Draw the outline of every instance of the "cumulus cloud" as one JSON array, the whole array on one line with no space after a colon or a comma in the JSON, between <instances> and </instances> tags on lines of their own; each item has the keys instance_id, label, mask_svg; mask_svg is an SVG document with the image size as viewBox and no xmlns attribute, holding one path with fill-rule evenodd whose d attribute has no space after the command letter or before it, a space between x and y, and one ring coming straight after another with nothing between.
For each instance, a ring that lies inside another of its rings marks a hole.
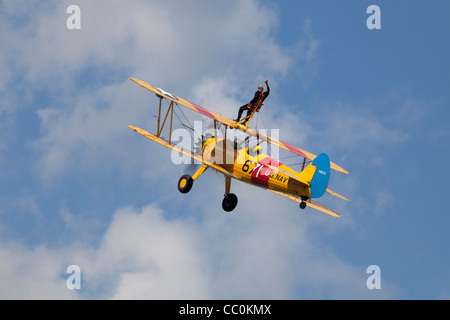
<instances>
[{"instance_id":1,"label":"cumulus cloud","mask_svg":"<svg viewBox=\"0 0 450 320\"><path fill-rule=\"evenodd\" d=\"M125 132L126 120L139 124L144 117L153 117L148 108L150 96L136 90L135 85L126 80L130 77L138 77L170 90L175 90L177 95L198 97L198 91L204 91L206 82L215 82L227 89L221 97L244 99L238 93L245 83L259 83L263 77L278 74L286 74L296 61L295 56L283 50L275 41L272 29L278 22L274 12L252 0L229 2L225 5L202 1L187 3L176 1L155 2L141 1L131 1L126 7L119 1L79 1L82 25L80 30L70 30L66 28L67 9L71 1L54 1L41 5L35 4L31 7L24 1L10 2L1 13L3 31L1 37L9 46L0 60L1 69L8 75L2 83L4 89L8 88L15 79L20 78L23 88L22 95L29 95L29 101L42 104L35 107L41 124L41 136L35 140L33 146L42 152L42 158L38 164L39 174L49 177L59 174L74 163L101 158L99 151L93 156L92 151L110 147L102 153L120 149ZM200 103L204 101L219 108L236 108L235 101L199 98ZM47 100L37 99L36 92L44 92ZM252 11L252 23L248 22L247 13ZM20 70L20 74L10 72L12 68ZM118 154L109 154L110 158L115 158Z\"/></svg>"},{"instance_id":2,"label":"cumulus cloud","mask_svg":"<svg viewBox=\"0 0 450 320\"><path fill-rule=\"evenodd\" d=\"M257 202L242 199L238 213L228 214L212 209L203 211L200 220L188 216L181 218L171 218L160 208L152 203L139 209L130 207L117 209L99 244L79 242L57 248L37 247L30 249L18 244L0 245L2 272L0 278L0 293L3 298L34 299L71 298L150 299L290 299L295 297L366 298L395 296L396 288L386 282L382 293L375 296L365 286L366 272L339 259L319 241L312 245L307 229L308 222L287 202L273 201L270 196ZM66 285L66 269L71 264L79 265L81 272L81 290L69 290ZM240 196L252 197L252 193L240 184L233 187ZM219 203L205 202L211 208L218 207Z\"/></svg>"},{"instance_id":3,"label":"cumulus cloud","mask_svg":"<svg viewBox=\"0 0 450 320\"><path fill-rule=\"evenodd\" d=\"M86 261L86 279L95 283L97 278L114 283L114 288L111 292L111 298L125 299L181 299L190 297L194 299L209 297L207 275L205 266L203 245L196 227L188 221L175 220L171 221L165 219L163 211L155 206L151 205L143 208L140 212L130 208L121 209L116 212L113 220L102 240L93 264Z\"/></svg>"},{"instance_id":4,"label":"cumulus cloud","mask_svg":"<svg viewBox=\"0 0 450 320\"><path fill-rule=\"evenodd\" d=\"M66 270L68 261L64 259L65 253L63 250L58 250L50 249L44 246L37 246L31 249L19 243L10 242L8 243L0 243L0 299L72 299L77 298L76 292L67 289L66 282Z\"/></svg>"}]
</instances>

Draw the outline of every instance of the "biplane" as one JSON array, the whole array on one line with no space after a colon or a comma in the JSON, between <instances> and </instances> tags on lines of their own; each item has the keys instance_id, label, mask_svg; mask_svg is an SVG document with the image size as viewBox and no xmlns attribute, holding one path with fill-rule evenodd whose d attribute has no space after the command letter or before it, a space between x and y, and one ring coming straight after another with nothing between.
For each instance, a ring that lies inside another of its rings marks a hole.
<instances>
[{"instance_id":1,"label":"biplane","mask_svg":"<svg viewBox=\"0 0 450 320\"><path fill-rule=\"evenodd\" d=\"M260 130L250 128L249 124L255 113L260 111L260 106L255 105L250 115L239 122L230 119L218 113L206 109L159 88L137 79L131 78L134 82L154 93L159 100L156 135L135 126L129 125L129 128L149 139L185 156L189 157L201 165L192 176L187 174L183 175L178 182L178 189L182 194L190 191L194 183L209 167L223 174L225 178L225 192L221 207L228 212L234 210L238 202L237 196L231 192L231 182L232 178L257 186L297 202L302 210L308 207L315 209L335 217L341 217L338 213L313 200L322 196L327 193L347 201L350 201L343 196L329 189L328 186L331 170L347 174L346 170L331 161L326 153L316 155L284 142L270 136ZM194 151L172 142L172 130L174 109L180 105L213 120L214 125L213 134L206 137L202 135L200 147ZM263 153L260 145L250 146L248 142L248 137L254 137L258 141L266 142L272 147L283 149L303 159L302 168L300 172ZM236 130L245 135L244 142L230 139L227 135L228 130ZM162 132L166 124L168 119L170 124L168 137L163 137ZM167 102L168 106L163 116L163 99ZM306 161L310 162L306 166ZM219 129L222 134L218 133Z\"/></svg>"}]
</instances>

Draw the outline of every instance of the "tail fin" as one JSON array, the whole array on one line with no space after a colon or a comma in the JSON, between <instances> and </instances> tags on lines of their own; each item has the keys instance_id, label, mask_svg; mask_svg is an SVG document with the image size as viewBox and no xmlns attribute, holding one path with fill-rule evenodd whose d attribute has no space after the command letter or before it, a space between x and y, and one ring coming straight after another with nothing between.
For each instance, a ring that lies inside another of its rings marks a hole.
<instances>
[{"instance_id":1,"label":"tail fin","mask_svg":"<svg viewBox=\"0 0 450 320\"><path fill-rule=\"evenodd\" d=\"M311 198L320 198L324 194L327 189L328 184L330 175L330 161L328 155L324 153L322 153L315 158L312 163L307 166L300 174L300 180L310 186Z\"/></svg>"}]
</instances>

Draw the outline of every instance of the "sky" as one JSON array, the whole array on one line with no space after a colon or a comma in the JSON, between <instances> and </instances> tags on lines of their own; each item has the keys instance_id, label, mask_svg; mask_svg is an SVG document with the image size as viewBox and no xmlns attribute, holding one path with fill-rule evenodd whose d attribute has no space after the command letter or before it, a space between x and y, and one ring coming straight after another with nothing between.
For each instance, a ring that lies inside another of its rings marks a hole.
<instances>
[{"instance_id":1,"label":"sky","mask_svg":"<svg viewBox=\"0 0 450 320\"><path fill-rule=\"evenodd\" d=\"M45 1L5 0L0 2L0 279L0 299L450 299L449 209L445 201L448 191L450 53L448 13L450 4L447 0L300 1L238 0L220 1ZM189 168L171 163L171 151L142 137L126 126L132 125L156 132L157 98L128 78L138 78L230 118L251 98L258 85L268 78L271 92L261 111L261 120L268 129L279 129L280 139L316 154L326 151L332 160L351 174L332 173L329 188L349 198L351 203L325 195L322 202L342 215L337 219L310 209L300 210L297 203L235 180L230 187L240 200L232 214L221 210L225 182L221 174L209 170L195 182L189 194L178 193L176 182ZM374 12L366 13L369 5L378 5L380 29L368 29L367 22ZM378 265L380 289L368 289L369 267ZM69 288L69 265L79 266L80 288ZM79 7L80 29L70 29L73 11L66 12L72 4Z\"/></svg>"}]
</instances>

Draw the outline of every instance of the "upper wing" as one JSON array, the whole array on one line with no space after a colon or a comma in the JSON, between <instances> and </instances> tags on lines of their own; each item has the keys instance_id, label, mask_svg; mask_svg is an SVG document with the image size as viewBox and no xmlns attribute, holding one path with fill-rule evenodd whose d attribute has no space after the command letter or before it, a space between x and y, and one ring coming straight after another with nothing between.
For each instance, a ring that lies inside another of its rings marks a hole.
<instances>
[{"instance_id":1,"label":"upper wing","mask_svg":"<svg viewBox=\"0 0 450 320\"><path fill-rule=\"evenodd\" d=\"M202 107L188 101L173 94L169 93L162 89L153 86L143 81L132 78L130 80L153 92L157 95L168 99L215 120L216 120L232 128L238 129L248 134L261 139L271 144L308 159L312 160L316 159L316 155L269 136L256 130L247 127L217 113L208 110ZM330 167L335 170L343 173L348 174L346 170L334 163L330 161Z\"/></svg>"},{"instance_id":2,"label":"upper wing","mask_svg":"<svg viewBox=\"0 0 450 320\"><path fill-rule=\"evenodd\" d=\"M332 216L336 217L340 217L340 214L339 214L323 205L317 202L313 201L306 201L307 206L325 213ZM280 195L297 202L300 203L302 202L301 198L293 196L293 195L273 190L269 189L266 189L276 194Z\"/></svg>"},{"instance_id":3,"label":"upper wing","mask_svg":"<svg viewBox=\"0 0 450 320\"><path fill-rule=\"evenodd\" d=\"M180 153L188 156L221 172L227 175L232 177L237 178L235 175L224 168L220 166L205 160L201 156L184 149L178 146L172 144L167 141L152 134L142 129L129 125L128 127L133 130L146 137L164 146L172 149Z\"/></svg>"},{"instance_id":4,"label":"upper wing","mask_svg":"<svg viewBox=\"0 0 450 320\"><path fill-rule=\"evenodd\" d=\"M242 125L238 124L240 126L239 128L248 134L254 136L263 140L275 146L277 146L288 151L308 159L313 160L318 156L314 154L284 142L262 133L256 130L250 128L246 129ZM330 168L342 173L348 174L350 173L338 165L330 161Z\"/></svg>"},{"instance_id":5,"label":"upper wing","mask_svg":"<svg viewBox=\"0 0 450 320\"><path fill-rule=\"evenodd\" d=\"M153 92L158 95L168 99L184 106L194 111L204 115L208 117L223 123L231 127L234 127L235 122L234 122L228 118L214 112L208 110L202 107L188 101L173 94L167 92L159 88L153 86L143 81L137 79L131 78L130 80L135 82L145 88Z\"/></svg>"}]
</instances>

